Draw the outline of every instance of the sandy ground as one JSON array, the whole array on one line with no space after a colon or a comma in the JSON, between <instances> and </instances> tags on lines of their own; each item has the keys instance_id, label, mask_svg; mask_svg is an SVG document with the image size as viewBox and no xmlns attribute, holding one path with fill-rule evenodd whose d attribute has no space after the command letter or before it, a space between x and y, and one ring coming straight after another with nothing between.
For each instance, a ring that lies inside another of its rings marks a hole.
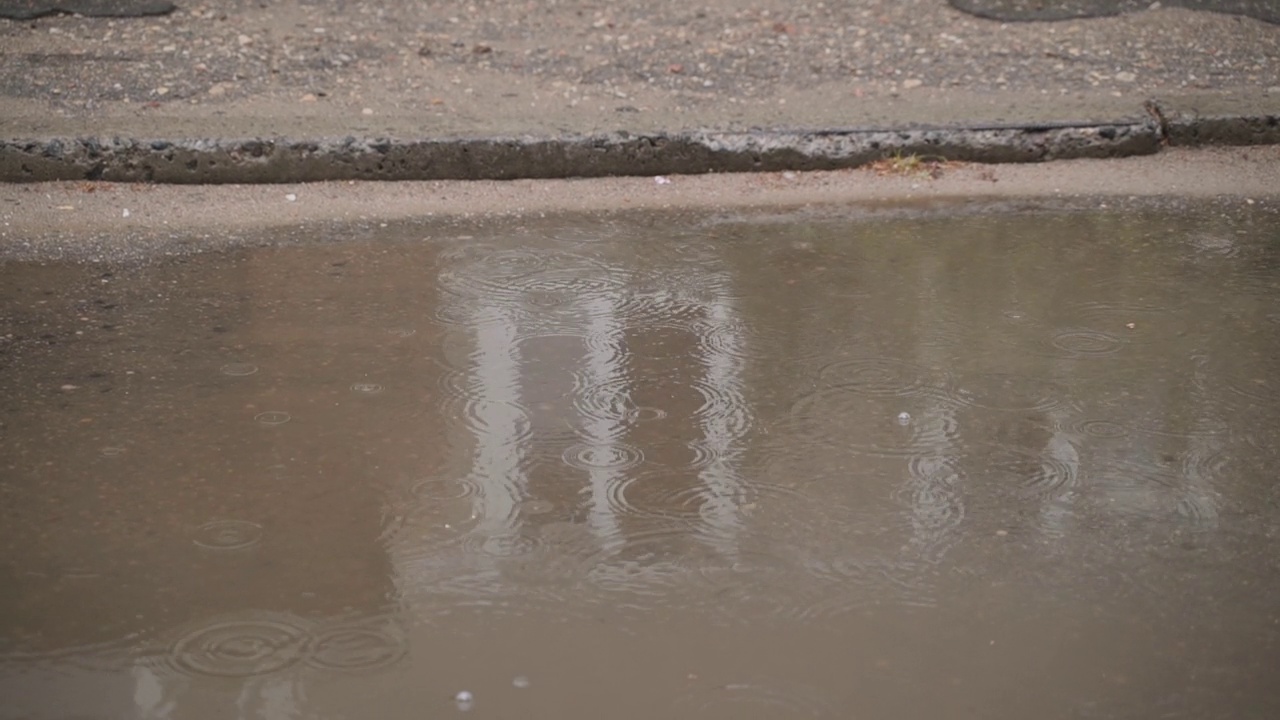
<instances>
[{"instance_id":1,"label":"sandy ground","mask_svg":"<svg viewBox=\"0 0 1280 720\"><path fill-rule=\"evenodd\" d=\"M344 223L364 225L411 219L432 219L451 222L578 213L608 214L631 210L745 211L751 209L821 208L848 211L880 205L925 206L959 202L1034 199L1103 202L1108 198L1222 198L1226 203L1280 205L1280 146L1248 148L1172 149L1159 155L1112 160L1082 160L1030 165L960 165L908 168L890 166L833 172L714 175L579 180L389 183L344 182L285 185L162 186L100 183L55 183L0 186L0 259L118 258L220 247L245 242L262 242L262 231Z\"/></svg>"},{"instance_id":2,"label":"sandy ground","mask_svg":"<svg viewBox=\"0 0 1280 720\"><path fill-rule=\"evenodd\" d=\"M0 134L14 137L97 134L141 137L328 136L438 136L771 127L830 127L1097 119L1132 116L1146 98L1240 97L1257 101L1280 96L1280 26L1247 17L1163 7L1113 17L1007 24L962 13L941 0L860 0L856 3L716 0L693 4L659 0L604 4L582 0L516 3L497 0L444 0L428 3L323 0L186 2L170 16L124 19L61 16L0 24Z\"/></svg>"}]
</instances>

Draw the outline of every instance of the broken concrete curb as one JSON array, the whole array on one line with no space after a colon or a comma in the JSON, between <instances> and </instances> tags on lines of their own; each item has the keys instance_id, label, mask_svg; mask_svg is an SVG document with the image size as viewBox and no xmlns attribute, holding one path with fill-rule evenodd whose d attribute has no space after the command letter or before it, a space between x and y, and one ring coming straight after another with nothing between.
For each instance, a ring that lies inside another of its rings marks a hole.
<instances>
[{"instance_id":1,"label":"broken concrete curb","mask_svg":"<svg viewBox=\"0 0 1280 720\"><path fill-rule=\"evenodd\" d=\"M1221 101L1193 104L1158 102L1149 106L1160 121L1161 130L1172 146L1226 145L1263 145L1280 144L1280 108L1274 107L1276 103L1261 112L1256 108L1223 108Z\"/></svg>"},{"instance_id":2,"label":"broken concrete curb","mask_svg":"<svg viewBox=\"0 0 1280 720\"><path fill-rule=\"evenodd\" d=\"M649 134L616 133L552 138L359 139L254 139L204 140L57 138L0 141L0 180L11 182L70 180L176 183L274 183L331 180L415 180L552 178L795 170L824 170L854 167L895 155L984 162L1033 162L1063 158L1098 158L1155 153L1160 145L1159 125L1153 120L1141 123L1059 127L1001 127L954 129L856 130L661 133Z\"/></svg>"},{"instance_id":3,"label":"broken concrete curb","mask_svg":"<svg viewBox=\"0 0 1280 720\"><path fill-rule=\"evenodd\" d=\"M1149 120L1100 124L1052 124L934 128L823 130L768 130L741 132L630 133L623 131L593 135L420 139L301 139L279 138L217 139L49 138L0 140L0 182L88 180L190 184L209 183L278 183L335 180L456 180L589 177L797 170L829 170L855 167L896 155L989 163L1032 162L1077 158L1110 158L1156 153L1162 145L1280 144L1280 115L1205 115L1149 103Z\"/></svg>"}]
</instances>

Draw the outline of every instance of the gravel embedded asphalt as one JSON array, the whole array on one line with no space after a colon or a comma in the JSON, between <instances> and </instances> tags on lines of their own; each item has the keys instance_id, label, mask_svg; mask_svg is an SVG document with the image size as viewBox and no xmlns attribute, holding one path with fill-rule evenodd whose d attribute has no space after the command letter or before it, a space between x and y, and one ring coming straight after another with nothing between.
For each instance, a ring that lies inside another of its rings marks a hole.
<instances>
[{"instance_id":1,"label":"gravel embedded asphalt","mask_svg":"<svg viewBox=\"0 0 1280 720\"><path fill-rule=\"evenodd\" d=\"M231 0L217 3L183 3L170 14L130 18L59 15L0 23L0 180L101 179L190 182L539 177L847 167L899 152L997 162L1154 153L1167 144L1265 144L1280 141L1280 30L1270 4L1245 0L1186 0L1178 4L1224 11L1079 0L1050 4L1062 10L1125 10L1105 17L1026 22L989 19L1038 17L1044 4L995 0L863 0L824 2L712 0L701 4L654 0L612 4L575 0L524 2L448 0L429 3Z\"/></svg>"}]
</instances>

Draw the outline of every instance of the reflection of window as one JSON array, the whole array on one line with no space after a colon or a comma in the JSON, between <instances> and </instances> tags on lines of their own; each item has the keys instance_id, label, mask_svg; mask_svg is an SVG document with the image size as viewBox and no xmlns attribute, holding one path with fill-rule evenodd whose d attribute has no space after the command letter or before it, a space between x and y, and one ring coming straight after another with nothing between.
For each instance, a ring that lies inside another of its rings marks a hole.
<instances>
[{"instance_id":1,"label":"reflection of window","mask_svg":"<svg viewBox=\"0 0 1280 720\"><path fill-rule=\"evenodd\" d=\"M466 418L473 448L470 473L481 489L475 499L479 533L514 533L520 524L517 503L537 493L529 478L530 457L547 455L548 438L564 438L567 426L576 444L565 450L565 465L587 476L581 491L585 520L601 548L626 541L623 519L609 496L636 469L633 460L647 451L632 433L627 399L646 378L635 376L627 335L644 327L630 328L623 303L645 302L627 287L618 293L612 283L574 277L575 286L588 289L555 306L553 315L538 311L551 279L547 283L529 282L538 294L498 293L471 298L445 293L441 302L462 305L444 310L449 317L467 317L470 349L465 385L473 417ZM743 342L734 304L726 298L707 295L706 287L724 288L726 280L718 275L714 278L684 278L677 284L654 288L650 300L687 325L692 338L712 327L719 335L717 343L691 342L685 368L707 400L694 425L676 430L716 459L698 470L703 521L720 549L730 553L741 522L738 509L743 497L737 472L747 411L741 385ZM609 397L583 397L592 388L608 388ZM615 272L602 265L596 272Z\"/></svg>"}]
</instances>

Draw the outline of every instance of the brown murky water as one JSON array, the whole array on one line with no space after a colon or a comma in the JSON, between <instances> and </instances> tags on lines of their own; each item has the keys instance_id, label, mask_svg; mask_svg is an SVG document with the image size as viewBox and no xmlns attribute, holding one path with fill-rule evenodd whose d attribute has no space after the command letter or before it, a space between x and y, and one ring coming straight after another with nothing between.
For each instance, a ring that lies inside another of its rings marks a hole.
<instances>
[{"instance_id":1,"label":"brown murky water","mask_svg":"<svg viewBox=\"0 0 1280 720\"><path fill-rule=\"evenodd\" d=\"M862 220L663 218L496 226L448 233L419 224L331 233L309 245L272 245L126 265L3 265L0 286L0 718L1272 718L1280 716L1280 449L1280 221L1261 212L1207 207L1170 213L1049 212Z\"/></svg>"}]
</instances>

